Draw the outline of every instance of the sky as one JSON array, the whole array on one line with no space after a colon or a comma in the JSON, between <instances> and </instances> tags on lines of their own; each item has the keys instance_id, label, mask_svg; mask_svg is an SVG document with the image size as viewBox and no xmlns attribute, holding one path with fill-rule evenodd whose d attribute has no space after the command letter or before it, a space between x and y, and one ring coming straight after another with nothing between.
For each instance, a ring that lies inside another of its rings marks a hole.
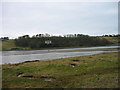
<instances>
[{"instance_id":1,"label":"sky","mask_svg":"<svg viewBox=\"0 0 120 90\"><path fill-rule=\"evenodd\" d=\"M3 20L0 23L1 24L2 23L2 28L1 27L0 28L2 32L0 32L0 37L7 36L11 38L16 38L19 36L26 35L26 34L31 36L34 35L44 33L42 34L47 33L53 35L57 35L74 34L78 34L76 33L83 34L92 35L94 36L108 34L117 34L118 32L118 2L54 2L27 2L29 1L23 2L25 1L19 2L15 2L15 0L11 0L14 2L9 2L6 0L4 2L0 3L0 12L1 10L2 14L0 14L0 21Z\"/></svg>"}]
</instances>

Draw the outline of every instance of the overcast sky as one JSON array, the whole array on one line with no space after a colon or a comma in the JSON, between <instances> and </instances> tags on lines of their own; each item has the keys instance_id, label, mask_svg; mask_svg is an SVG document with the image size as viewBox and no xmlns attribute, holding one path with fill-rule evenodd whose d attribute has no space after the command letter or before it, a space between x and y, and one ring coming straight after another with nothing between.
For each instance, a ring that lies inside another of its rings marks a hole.
<instances>
[{"instance_id":1,"label":"overcast sky","mask_svg":"<svg viewBox=\"0 0 120 90\"><path fill-rule=\"evenodd\" d=\"M0 36L7 36L13 38L27 34L31 36L37 34L44 33L48 33L52 35L56 35L73 34L78 33L83 34L94 35L113 34L117 34L118 32L118 3L116 2L3 2L2 5L0 4L2 7L2 15L0 15L0 20L2 17L2 24L3 28L2 29L2 33L0 33Z\"/></svg>"}]
</instances>

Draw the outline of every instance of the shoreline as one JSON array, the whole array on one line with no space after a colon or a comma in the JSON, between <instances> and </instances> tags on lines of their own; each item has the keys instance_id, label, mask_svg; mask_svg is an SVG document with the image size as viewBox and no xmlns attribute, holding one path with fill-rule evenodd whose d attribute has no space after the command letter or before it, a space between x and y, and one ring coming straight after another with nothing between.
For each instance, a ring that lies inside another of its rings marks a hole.
<instances>
[{"instance_id":1,"label":"shoreline","mask_svg":"<svg viewBox=\"0 0 120 90\"><path fill-rule=\"evenodd\" d=\"M51 61L52 61L60 59L70 58L74 58L77 57L75 58L79 57L83 57L81 56L73 56L69 57L65 57L56 59L42 60L36 60L38 59L30 61L28 60L23 62L17 63L10 64L12 63L4 64L0 64L3 65L17 65L27 63L31 62L29 63L36 62L42 61L40 62L44 61L42 62ZM117 52L117 49L116 52L113 48L112 50L107 50L109 51L113 51L111 52L106 52L94 54L91 55L97 55L107 53L115 53L119 53L119 51ZM86 56L92 56L90 55L83 55ZM95 51L97 51L96 49ZM82 52L81 50L80 52ZM103 49L103 51L104 51L104 50ZM105 51L106 51L106 50L105 49Z\"/></svg>"},{"instance_id":2,"label":"shoreline","mask_svg":"<svg viewBox=\"0 0 120 90\"><path fill-rule=\"evenodd\" d=\"M42 48L36 49L32 49L28 47L20 47L21 48L23 49L13 50L6 50L0 49L0 51L25 51L38 50L44 50L57 49L66 49L77 48L81 48L94 47L98 47L111 46L120 46L116 44L115 45L113 44L114 45L110 45L98 46L84 46L72 47L59 47L47 48ZM18 47L18 48L19 48L19 47Z\"/></svg>"},{"instance_id":3,"label":"shoreline","mask_svg":"<svg viewBox=\"0 0 120 90\"><path fill-rule=\"evenodd\" d=\"M28 52L30 51L26 52L13 52L9 53L8 51L8 53L6 52L2 54L3 56L3 60L6 60L2 62L4 63L1 63L1 65L8 64L17 64L26 62L37 61L49 61L61 58L73 57L86 56L91 55L105 53L109 53L116 52L118 51L119 53L118 48L113 48L109 47L111 48L97 48L99 49L94 48L78 49L78 51L75 47L75 49L61 49L51 50L47 51L47 50L40 51L36 52L38 51ZM12 56L13 60L9 61L9 58L11 58ZM28 57L30 56L31 58ZM48 54L48 58L47 56ZM17 58L18 56L18 60ZM8 59L6 59L7 57ZM20 60L21 59L23 60Z\"/></svg>"}]
</instances>

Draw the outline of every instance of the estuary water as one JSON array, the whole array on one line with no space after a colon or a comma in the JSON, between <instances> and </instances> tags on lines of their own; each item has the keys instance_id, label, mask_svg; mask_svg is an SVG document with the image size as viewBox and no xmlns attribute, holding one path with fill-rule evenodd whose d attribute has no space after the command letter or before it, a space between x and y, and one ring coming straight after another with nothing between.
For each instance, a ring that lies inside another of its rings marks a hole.
<instances>
[{"instance_id":1,"label":"estuary water","mask_svg":"<svg viewBox=\"0 0 120 90\"><path fill-rule=\"evenodd\" d=\"M2 51L2 55L0 57L2 57L2 62L0 64L15 64L24 62L29 61L36 61L34 60L44 61L56 59L63 58L71 57L84 56L96 54L104 53L119 52L117 51L101 51L103 50L95 51L84 51L80 52L76 51L72 52L58 52L61 51L78 50L83 50L96 49L100 49L115 48L119 48L120 46L103 46L99 47L91 47L81 48L77 48L61 49L57 49L41 50L37 50L21 51Z\"/></svg>"}]
</instances>

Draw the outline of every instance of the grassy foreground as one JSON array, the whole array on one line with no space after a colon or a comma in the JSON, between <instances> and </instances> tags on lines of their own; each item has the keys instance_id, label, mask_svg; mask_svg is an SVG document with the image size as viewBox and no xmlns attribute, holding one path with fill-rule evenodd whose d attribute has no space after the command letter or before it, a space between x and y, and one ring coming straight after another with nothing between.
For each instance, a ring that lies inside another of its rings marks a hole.
<instances>
[{"instance_id":1,"label":"grassy foreground","mask_svg":"<svg viewBox=\"0 0 120 90\"><path fill-rule=\"evenodd\" d=\"M49 61L40 61L24 63L11 65L3 65L3 74L3 80L2 85L3 83L3 88L118 88L118 53L107 53L105 54L101 54L86 56L77 57L60 59ZM74 67L71 65L75 65L75 67Z\"/></svg>"}]
</instances>

